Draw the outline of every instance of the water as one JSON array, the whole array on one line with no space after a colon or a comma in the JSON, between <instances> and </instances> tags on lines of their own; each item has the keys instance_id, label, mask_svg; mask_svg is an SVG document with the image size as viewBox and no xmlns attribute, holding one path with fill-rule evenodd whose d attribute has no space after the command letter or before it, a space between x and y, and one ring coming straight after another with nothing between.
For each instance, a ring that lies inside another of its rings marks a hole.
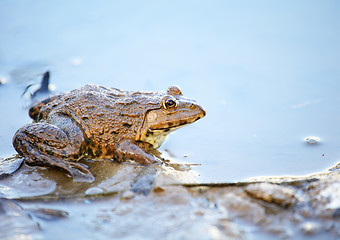
<instances>
[{"instance_id":1,"label":"water","mask_svg":"<svg viewBox=\"0 0 340 240\"><path fill-rule=\"evenodd\" d=\"M46 70L51 71L51 81L56 87L56 92L72 90L89 82L129 90L166 90L168 86L175 84L181 86L184 95L195 99L207 109L207 117L172 134L161 149L168 152L178 161L202 164L193 169L200 174L199 182L223 182L241 180L251 177L265 175L299 175L324 170L340 160L340 127L339 91L340 87L340 31L338 26L340 5L338 1L286 1L281 3L269 1L244 2L220 1L207 2L187 1L173 1L169 2L147 1L59 2L55 4L44 1L1 1L0 6L0 78L6 79L6 84L0 86L0 108L1 112L0 137L0 157L9 156L15 152L11 145L11 138L17 129L30 121L27 114L28 97L20 97L28 83L38 83ZM320 138L319 144L310 145L303 141L307 136L316 136Z\"/></svg>"},{"instance_id":2,"label":"water","mask_svg":"<svg viewBox=\"0 0 340 240\"><path fill-rule=\"evenodd\" d=\"M31 121L27 113L31 100L28 95L38 86L44 72L49 71L57 92L69 91L90 82L130 90L166 90L169 85L180 85L185 96L195 99L207 109L206 117L193 124L173 133L161 148L175 161L202 164L192 168L200 175L197 180L201 182L223 182L236 181L258 176L301 175L323 170L339 162L340 156L340 112L339 108L340 70L339 13L340 5L339 1L204 1L61 1L57 2L18 0L0 2L0 159L16 153L11 144L12 136L18 128ZM0 196L8 198L34 197L29 201L1 200L4 233L12 237L16 234L33 238L59 239L60 232L69 231L61 237L68 239L76 237L84 239L103 238L165 238L183 238L196 235L200 238L209 238L209 230L216 230L216 222L227 216L215 206L203 208L205 199L193 198L187 192L165 191L165 195L137 195L131 200L121 200L119 196L78 198L78 194L125 191L144 168L107 162L88 163L97 179L94 183L74 183L60 171L24 166L12 176L1 179ZM163 170L158 172L164 175L166 183L196 181L195 172ZM248 239L264 238L273 239L254 225L246 231ZM46 194L69 197L64 200L50 201L38 201L33 198ZM311 136L319 137L320 142L308 145L304 139ZM293 234L300 239L320 238L324 235L302 236ZM34 84L27 93L21 96L28 84ZM235 222L235 228L245 229L244 224ZM203 211L204 218L196 214Z\"/></svg>"}]
</instances>

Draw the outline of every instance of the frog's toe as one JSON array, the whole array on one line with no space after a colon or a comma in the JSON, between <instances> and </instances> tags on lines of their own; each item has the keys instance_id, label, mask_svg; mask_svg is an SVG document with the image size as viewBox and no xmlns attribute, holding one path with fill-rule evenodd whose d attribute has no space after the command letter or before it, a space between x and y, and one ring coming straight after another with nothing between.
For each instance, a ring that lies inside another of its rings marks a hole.
<instances>
[{"instance_id":1,"label":"frog's toe","mask_svg":"<svg viewBox=\"0 0 340 240\"><path fill-rule=\"evenodd\" d=\"M73 179L73 181L78 182L93 182L95 178L93 176L86 165L85 164L68 161L51 155L39 154L36 150L32 148L30 150L32 154L26 157L25 158L25 163L29 165L38 166L44 166L57 168L67 172L69 174L70 174Z\"/></svg>"},{"instance_id":2,"label":"frog's toe","mask_svg":"<svg viewBox=\"0 0 340 240\"><path fill-rule=\"evenodd\" d=\"M95 179L91 172L88 170L88 166L87 166L84 164L72 162L69 162L69 166L65 170L73 177L73 181L76 182L88 182L90 183L94 181Z\"/></svg>"}]
</instances>

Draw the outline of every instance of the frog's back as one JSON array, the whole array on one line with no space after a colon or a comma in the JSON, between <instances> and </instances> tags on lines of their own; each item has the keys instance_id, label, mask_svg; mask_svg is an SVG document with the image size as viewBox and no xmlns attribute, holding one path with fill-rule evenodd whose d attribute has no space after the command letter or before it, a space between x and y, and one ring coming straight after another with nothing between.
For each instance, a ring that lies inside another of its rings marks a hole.
<instances>
[{"instance_id":1,"label":"frog's back","mask_svg":"<svg viewBox=\"0 0 340 240\"><path fill-rule=\"evenodd\" d=\"M132 126L137 126L140 121L142 121L141 116L141 111L135 111L136 104L133 98L129 97L129 92L95 85L87 85L77 90L71 91L65 98L66 105L57 110L62 112L67 111L84 129L88 137L96 138L95 137L100 134L102 138L112 138L112 134L121 137L129 132L125 131L128 126L131 131L136 131Z\"/></svg>"},{"instance_id":2,"label":"frog's back","mask_svg":"<svg viewBox=\"0 0 340 240\"><path fill-rule=\"evenodd\" d=\"M76 121L85 133L91 148L98 150L98 148L105 149L109 151L115 147L117 142L124 138L134 139L139 129L143 123L144 115L148 109L154 108L158 107L161 98L164 93L146 92L132 92L95 85L85 85L84 87L72 91L45 104L40 110L39 119L48 119L49 116L53 117L54 114L60 114L67 115ZM110 155L109 152L104 155Z\"/></svg>"}]
</instances>

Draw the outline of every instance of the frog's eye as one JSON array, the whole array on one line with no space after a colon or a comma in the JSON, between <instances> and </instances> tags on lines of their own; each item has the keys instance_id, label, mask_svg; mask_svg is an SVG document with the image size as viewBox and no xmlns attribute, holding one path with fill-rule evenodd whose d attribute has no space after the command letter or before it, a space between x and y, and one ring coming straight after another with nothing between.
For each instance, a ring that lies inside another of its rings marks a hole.
<instances>
[{"instance_id":1,"label":"frog's eye","mask_svg":"<svg viewBox=\"0 0 340 240\"><path fill-rule=\"evenodd\" d=\"M168 96L163 99L163 104L162 102L164 109L166 109L168 110L176 108L178 105L177 99L172 96Z\"/></svg>"}]
</instances>

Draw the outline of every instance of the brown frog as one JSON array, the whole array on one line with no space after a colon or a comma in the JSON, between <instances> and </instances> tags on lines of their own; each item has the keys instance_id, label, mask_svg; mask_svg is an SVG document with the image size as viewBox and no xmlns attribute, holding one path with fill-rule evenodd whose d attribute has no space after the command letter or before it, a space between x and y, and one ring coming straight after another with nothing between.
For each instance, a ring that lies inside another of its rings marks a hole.
<instances>
[{"instance_id":1,"label":"brown frog","mask_svg":"<svg viewBox=\"0 0 340 240\"><path fill-rule=\"evenodd\" d=\"M95 85L87 85L71 92L50 97L32 106L29 111L29 115L35 121L17 130L13 140L13 145L17 152L25 158L25 162L30 165L35 165L55 167L65 170L73 177L93 177L86 165L76 162L82 158L101 159L114 159L120 162L132 160L140 164L147 165L161 162L158 158L151 154L149 150L158 148L163 142L168 134L178 128L194 122L205 116L205 110L193 100L183 97L181 90L175 86L170 86L166 92L137 92L127 91Z\"/></svg>"}]
</instances>

